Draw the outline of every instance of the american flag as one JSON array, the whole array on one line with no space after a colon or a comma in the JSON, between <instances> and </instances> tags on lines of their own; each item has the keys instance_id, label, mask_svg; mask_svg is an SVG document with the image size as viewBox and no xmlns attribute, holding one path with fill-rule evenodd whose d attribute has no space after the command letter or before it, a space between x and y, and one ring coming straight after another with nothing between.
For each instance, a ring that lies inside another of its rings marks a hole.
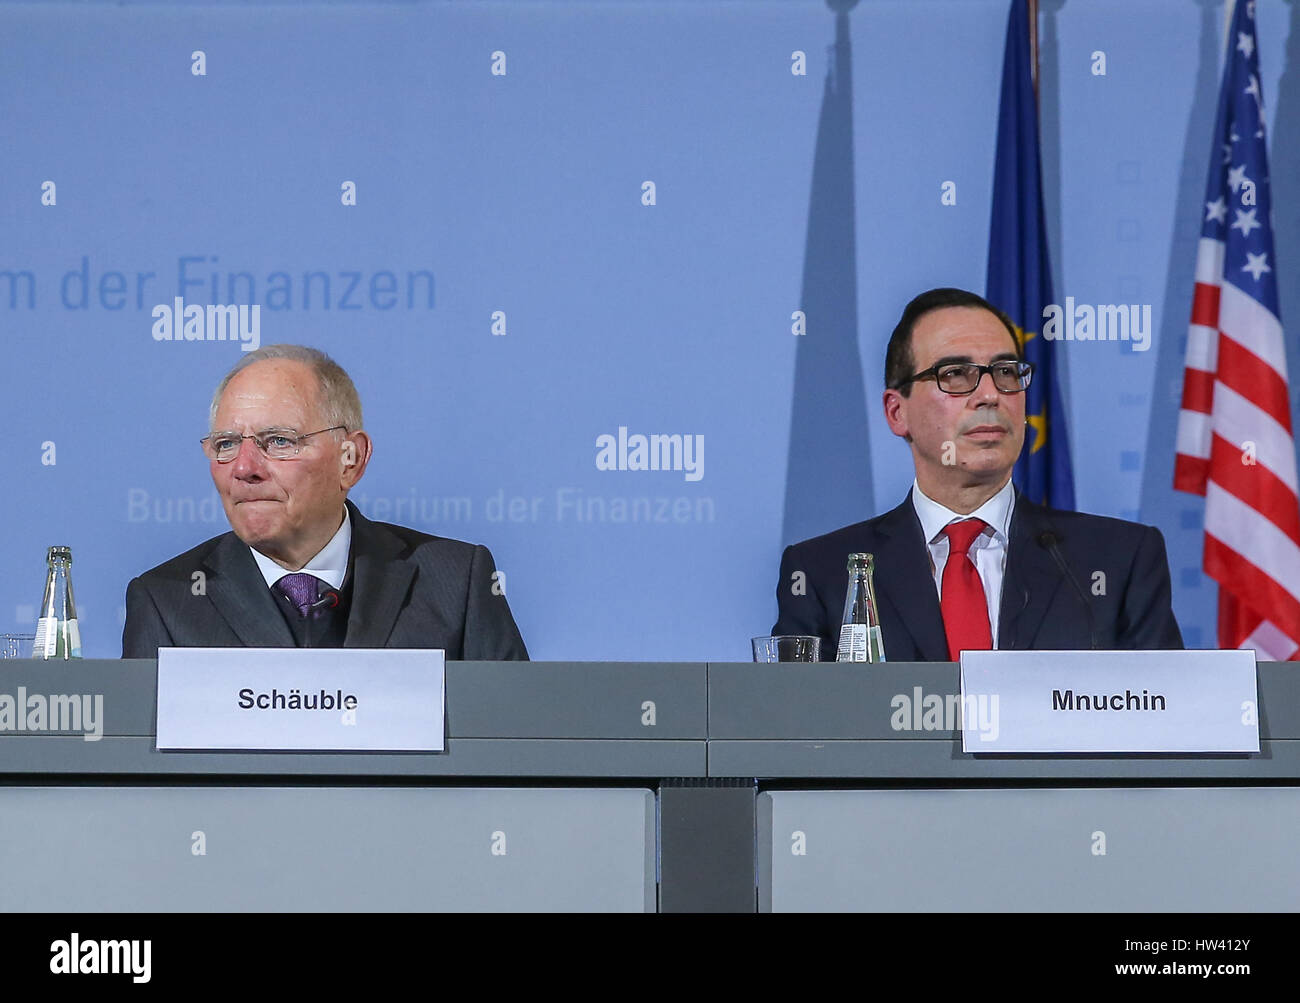
<instances>
[{"instance_id":1,"label":"american flag","mask_svg":"<svg viewBox=\"0 0 1300 1003\"><path fill-rule=\"evenodd\" d=\"M1300 508L1283 334L1279 312L1265 128L1256 36L1254 0L1239 0L1233 12L1212 147L1203 223L1199 244L1176 449L1174 488L1205 496L1204 571L1219 585L1218 644L1220 648L1254 648L1262 659L1300 659Z\"/></svg>"}]
</instances>

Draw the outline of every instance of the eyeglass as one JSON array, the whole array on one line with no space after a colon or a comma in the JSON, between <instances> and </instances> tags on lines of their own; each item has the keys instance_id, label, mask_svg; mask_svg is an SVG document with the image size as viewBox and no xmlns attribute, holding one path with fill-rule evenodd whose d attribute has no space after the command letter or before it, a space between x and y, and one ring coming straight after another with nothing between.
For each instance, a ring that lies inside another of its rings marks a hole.
<instances>
[{"instance_id":1,"label":"eyeglass","mask_svg":"<svg viewBox=\"0 0 1300 1003\"><path fill-rule=\"evenodd\" d=\"M243 435L233 432L219 432L199 440L206 455L220 463L232 462L241 450L243 440L251 438L267 457L280 460L293 459L301 450L303 441L313 436L339 429L347 430L345 425L340 425L299 435L293 430L270 429L250 435Z\"/></svg>"},{"instance_id":2,"label":"eyeglass","mask_svg":"<svg viewBox=\"0 0 1300 1003\"><path fill-rule=\"evenodd\" d=\"M894 389L900 389L912 382L931 378L935 380L940 390L951 395L969 395L976 390L985 373L990 374L996 389L1003 393L1019 393L1027 389L1030 384L1034 368L1032 363L1016 360L1006 360L984 365L957 362L941 363L918 373L899 383Z\"/></svg>"}]
</instances>

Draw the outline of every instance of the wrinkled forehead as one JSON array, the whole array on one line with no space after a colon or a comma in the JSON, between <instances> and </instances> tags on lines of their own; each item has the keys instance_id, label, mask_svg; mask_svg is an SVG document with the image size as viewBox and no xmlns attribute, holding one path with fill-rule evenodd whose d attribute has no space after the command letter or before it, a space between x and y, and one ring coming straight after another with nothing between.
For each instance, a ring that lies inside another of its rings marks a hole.
<instances>
[{"instance_id":1,"label":"wrinkled forehead","mask_svg":"<svg viewBox=\"0 0 1300 1003\"><path fill-rule=\"evenodd\" d=\"M925 315L917 321L912 334L912 354L917 370L926 369L942 358L961 358L983 364L997 358L1018 358L1018 346L1006 327L997 316L982 307L941 307Z\"/></svg>"},{"instance_id":2,"label":"wrinkled forehead","mask_svg":"<svg viewBox=\"0 0 1300 1003\"><path fill-rule=\"evenodd\" d=\"M215 414L215 427L220 430L256 431L267 428L289 428L304 432L320 420L319 383L311 367L297 361L273 359L260 361L239 372L230 380L222 394Z\"/></svg>"}]
</instances>

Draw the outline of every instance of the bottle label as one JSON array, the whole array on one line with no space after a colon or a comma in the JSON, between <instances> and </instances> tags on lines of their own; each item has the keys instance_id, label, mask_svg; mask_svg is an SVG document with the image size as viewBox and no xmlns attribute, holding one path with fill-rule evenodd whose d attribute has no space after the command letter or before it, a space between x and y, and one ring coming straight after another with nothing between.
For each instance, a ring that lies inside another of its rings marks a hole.
<instances>
[{"instance_id":1,"label":"bottle label","mask_svg":"<svg viewBox=\"0 0 1300 1003\"><path fill-rule=\"evenodd\" d=\"M32 657L39 658L82 658L78 623L77 619L63 620L53 617L42 617L38 619Z\"/></svg>"},{"instance_id":2,"label":"bottle label","mask_svg":"<svg viewBox=\"0 0 1300 1003\"><path fill-rule=\"evenodd\" d=\"M844 662L869 662L868 649L868 626L864 624L844 624L841 628L837 657L837 661Z\"/></svg>"},{"instance_id":3,"label":"bottle label","mask_svg":"<svg viewBox=\"0 0 1300 1003\"><path fill-rule=\"evenodd\" d=\"M56 619L48 617L42 617L38 619L32 655L36 658L47 658L54 657L54 650L57 644Z\"/></svg>"},{"instance_id":4,"label":"bottle label","mask_svg":"<svg viewBox=\"0 0 1300 1003\"><path fill-rule=\"evenodd\" d=\"M841 662L868 662L873 663L886 661L883 643L883 636L879 625L869 626L865 624L844 624L841 628L837 658Z\"/></svg>"}]
</instances>

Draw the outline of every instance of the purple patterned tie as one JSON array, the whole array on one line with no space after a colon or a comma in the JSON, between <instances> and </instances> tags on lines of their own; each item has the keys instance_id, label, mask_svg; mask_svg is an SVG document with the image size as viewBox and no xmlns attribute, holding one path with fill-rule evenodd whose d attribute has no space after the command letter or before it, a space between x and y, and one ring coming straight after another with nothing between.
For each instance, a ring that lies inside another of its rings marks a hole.
<instances>
[{"instance_id":1,"label":"purple patterned tie","mask_svg":"<svg viewBox=\"0 0 1300 1003\"><path fill-rule=\"evenodd\" d=\"M320 584L325 584L316 576L306 573L294 573L283 576L276 582L275 588L288 598L304 619L312 612L311 607L318 601Z\"/></svg>"}]
</instances>

